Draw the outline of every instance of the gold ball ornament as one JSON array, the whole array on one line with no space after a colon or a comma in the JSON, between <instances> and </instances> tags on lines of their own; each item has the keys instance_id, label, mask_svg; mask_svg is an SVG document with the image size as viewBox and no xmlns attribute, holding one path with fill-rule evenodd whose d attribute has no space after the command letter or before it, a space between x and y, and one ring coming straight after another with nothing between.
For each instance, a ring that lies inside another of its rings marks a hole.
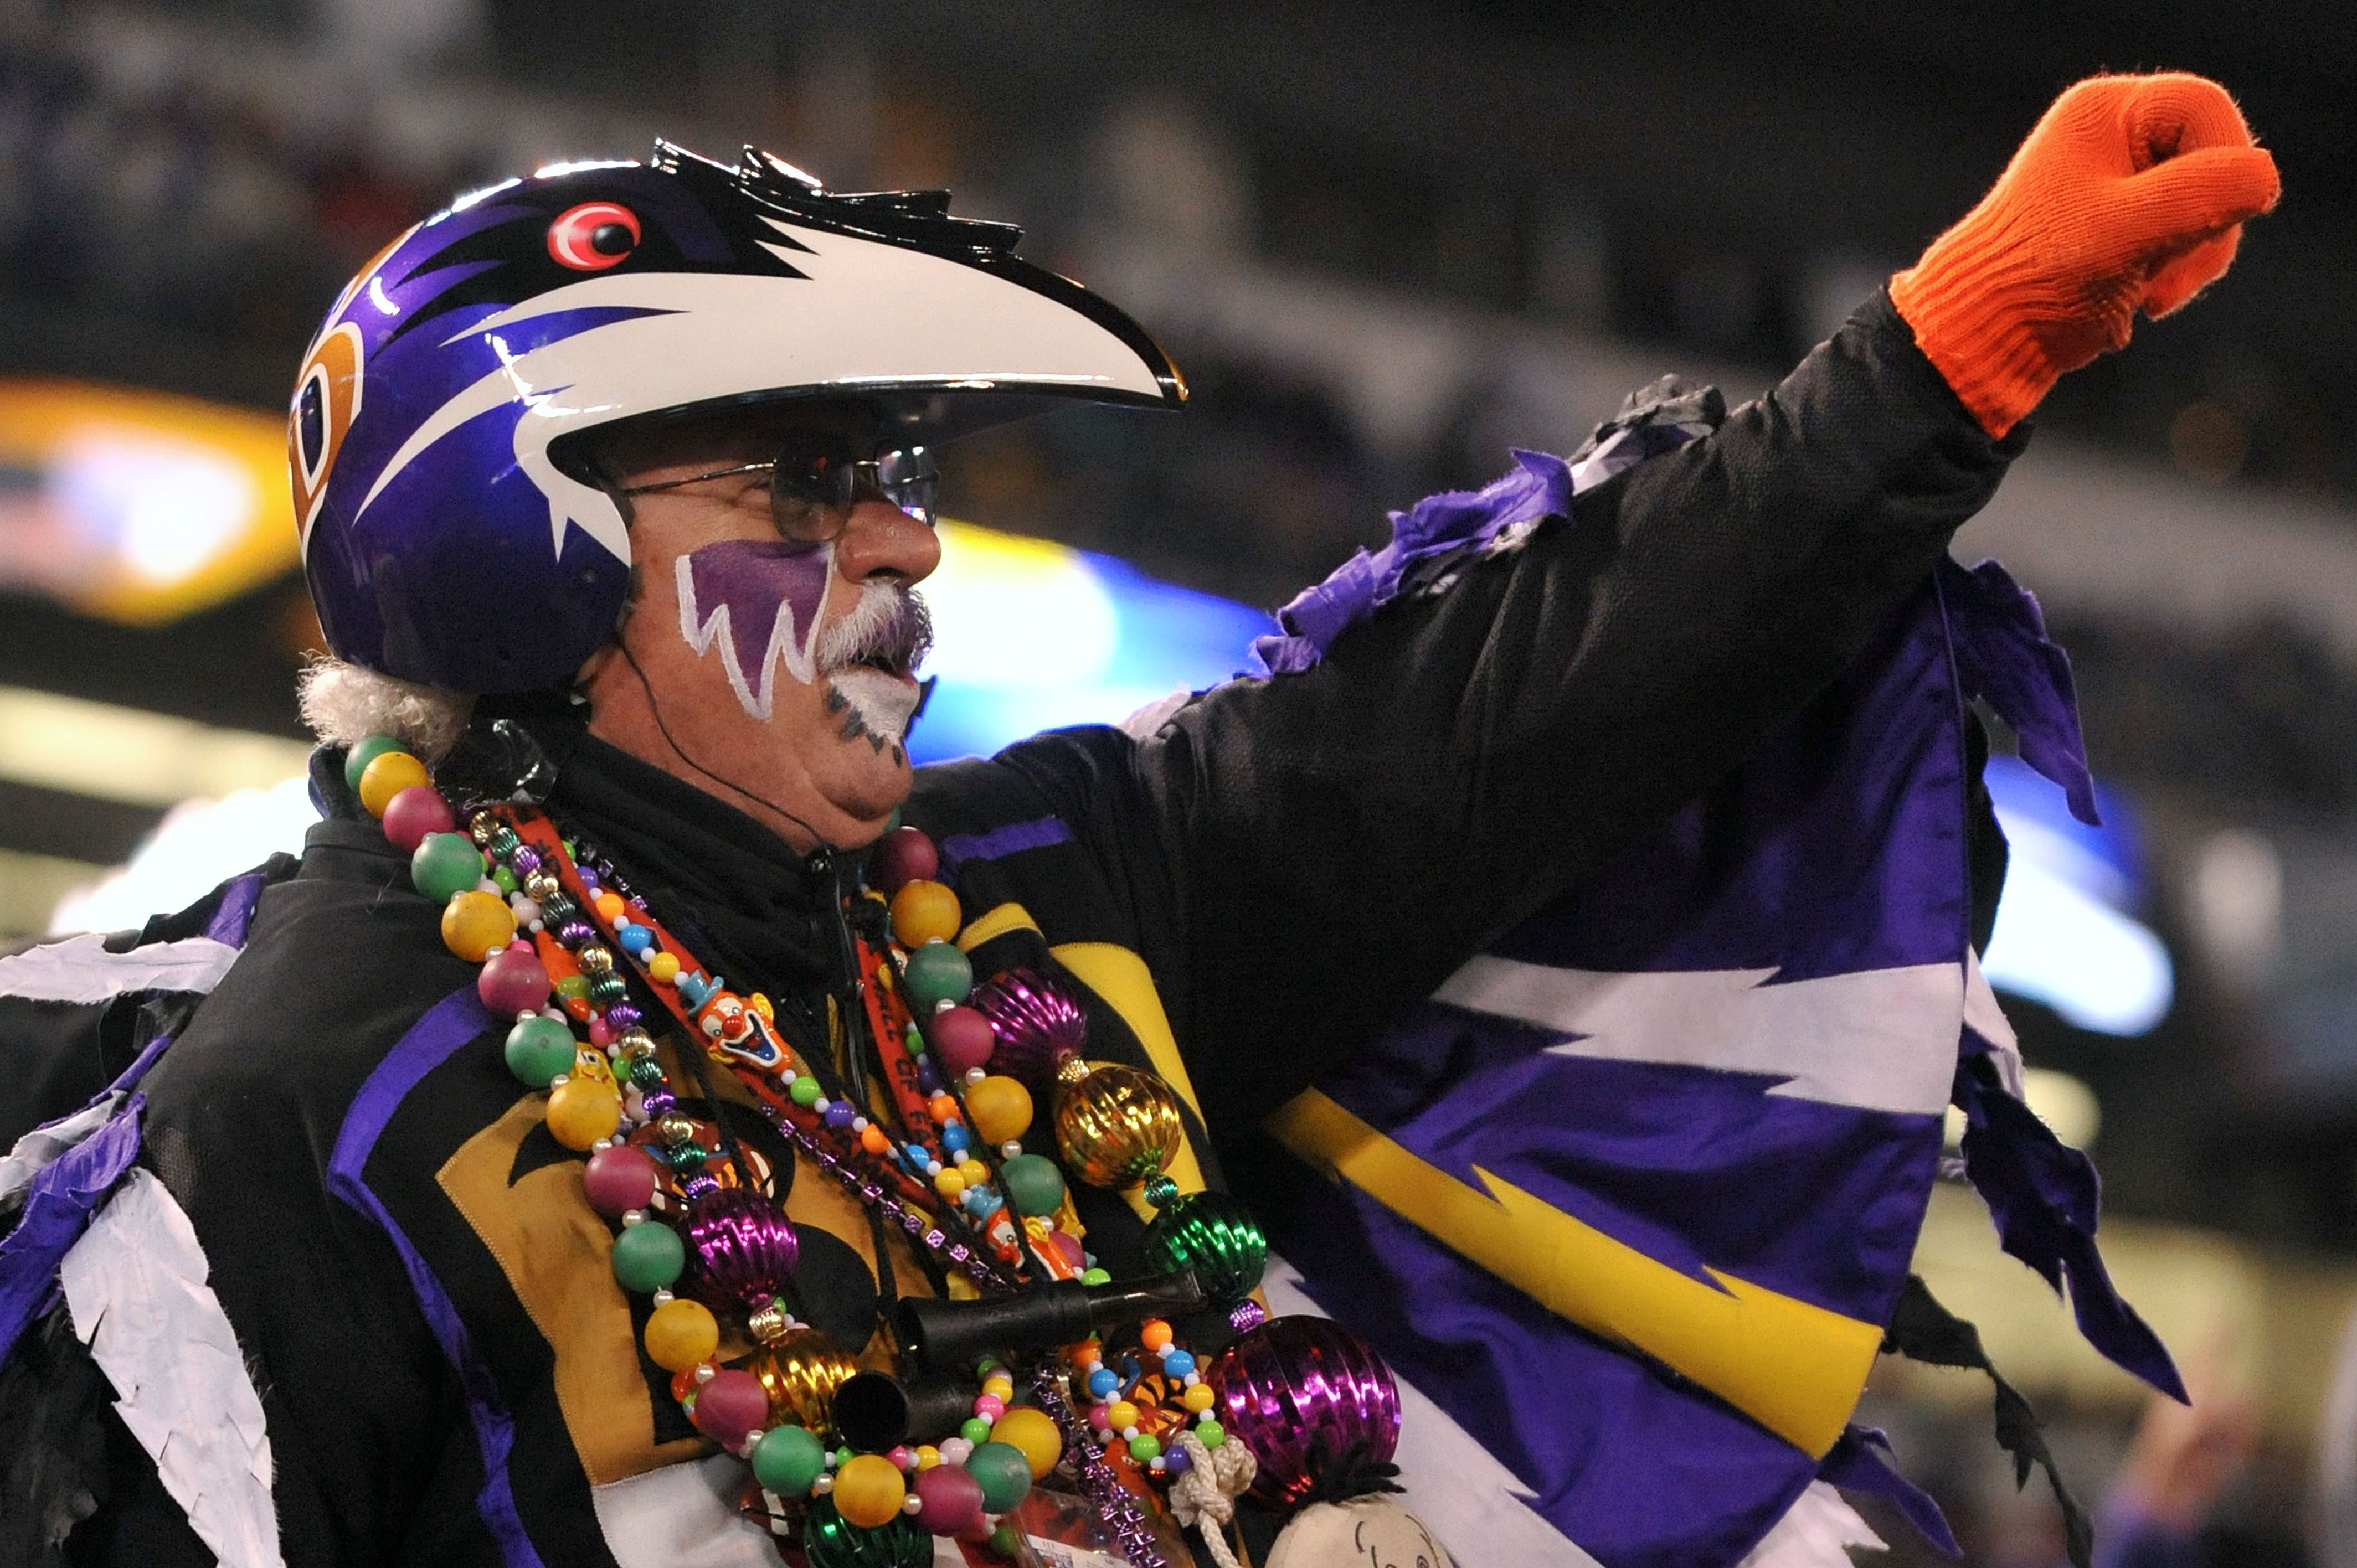
<instances>
[{"instance_id":1,"label":"gold ball ornament","mask_svg":"<svg viewBox=\"0 0 2357 1568\"><path fill-rule=\"evenodd\" d=\"M387 751L371 759L361 774L357 791L361 804L372 815L381 819L393 798L403 789L430 784L430 778L425 764L407 751Z\"/></svg>"},{"instance_id":2,"label":"gold ball ornament","mask_svg":"<svg viewBox=\"0 0 2357 1568\"><path fill-rule=\"evenodd\" d=\"M619 1127L622 1101L610 1083L576 1075L552 1090L545 1116L551 1133L560 1144L576 1151L587 1151L600 1139L612 1136Z\"/></svg>"},{"instance_id":3,"label":"gold ball ornament","mask_svg":"<svg viewBox=\"0 0 2357 1568\"><path fill-rule=\"evenodd\" d=\"M455 895L445 907L439 926L445 944L456 956L479 964L511 941L516 931L515 915L505 900L491 893L473 889Z\"/></svg>"},{"instance_id":4,"label":"gold ball ornament","mask_svg":"<svg viewBox=\"0 0 2357 1568\"><path fill-rule=\"evenodd\" d=\"M973 1083L966 1090L966 1112L975 1133L988 1144L995 1145L1020 1138L1031 1124L1035 1109L1029 1090L1017 1079L1002 1075L991 1075Z\"/></svg>"},{"instance_id":5,"label":"gold ball ornament","mask_svg":"<svg viewBox=\"0 0 2357 1568\"><path fill-rule=\"evenodd\" d=\"M1067 1168L1094 1187L1126 1187L1167 1169L1181 1147L1184 1133L1178 1102L1169 1087L1156 1075L1119 1064L1090 1062L1071 1057L1060 1065L1053 1118L1059 1149Z\"/></svg>"},{"instance_id":6,"label":"gold ball ornament","mask_svg":"<svg viewBox=\"0 0 2357 1568\"><path fill-rule=\"evenodd\" d=\"M902 1472L888 1458L877 1454L860 1454L843 1463L836 1470L831 1496L835 1509L848 1523L865 1529L875 1529L887 1524L899 1514L908 1491Z\"/></svg>"},{"instance_id":7,"label":"gold ball ornament","mask_svg":"<svg viewBox=\"0 0 2357 1568\"><path fill-rule=\"evenodd\" d=\"M769 1398L772 1424L801 1424L814 1432L824 1432L831 1419L831 1404L835 1391L859 1369L853 1359L820 1329L805 1326L787 1332L741 1365L760 1382Z\"/></svg>"},{"instance_id":8,"label":"gold ball ornament","mask_svg":"<svg viewBox=\"0 0 2357 1568\"><path fill-rule=\"evenodd\" d=\"M644 1345L649 1357L666 1370L675 1373L686 1372L711 1358L718 1345L718 1324L713 1314L700 1303L685 1298L678 1298L654 1308L644 1330Z\"/></svg>"},{"instance_id":9,"label":"gold ball ornament","mask_svg":"<svg viewBox=\"0 0 2357 1568\"><path fill-rule=\"evenodd\" d=\"M1034 1479L1043 1478L1058 1465L1063 1451L1062 1434L1053 1420L1043 1411L1032 1406L1016 1406L1006 1409L990 1430L991 1440L1008 1444L1025 1455Z\"/></svg>"},{"instance_id":10,"label":"gold ball ornament","mask_svg":"<svg viewBox=\"0 0 2357 1568\"><path fill-rule=\"evenodd\" d=\"M962 914L958 897L951 888L937 881L919 879L904 884L891 897L890 909L893 938L911 951L932 940L952 940L961 926Z\"/></svg>"}]
</instances>

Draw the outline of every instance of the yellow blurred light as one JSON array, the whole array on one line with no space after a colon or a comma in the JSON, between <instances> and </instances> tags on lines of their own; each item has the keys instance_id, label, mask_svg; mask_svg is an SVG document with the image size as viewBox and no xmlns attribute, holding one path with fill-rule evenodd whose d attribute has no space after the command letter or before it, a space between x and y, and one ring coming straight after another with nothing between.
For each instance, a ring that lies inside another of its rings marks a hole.
<instances>
[{"instance_id":1,"label":"yellow blurred light","mask_svg":"<svg viewBox=\"0 0 2357 1568\"><path fill-rule=\"evenodd\" d=\"M283 573L297 563L297 542L287 481L284 421L277 416L179 396L59 380L0 378L0 465L38 475L38 485L0 497L0 579L40 588L87 612L130 624L160 624L227 598Z\"/></svg>"},{"instance_id":2,"label":"yellow blurred light","mask_svg":"<svg viewBox=\"0 0 2357 1568\"><path fill-rule=\"evenodd\" d=\"M193 797L220 798L244 789L266 789L306 771L310 747L299 741L250 732L215 727L180 718L19 688L0 687L0 779L138 805L165 806Z\"/></svg>"}]
</instances>

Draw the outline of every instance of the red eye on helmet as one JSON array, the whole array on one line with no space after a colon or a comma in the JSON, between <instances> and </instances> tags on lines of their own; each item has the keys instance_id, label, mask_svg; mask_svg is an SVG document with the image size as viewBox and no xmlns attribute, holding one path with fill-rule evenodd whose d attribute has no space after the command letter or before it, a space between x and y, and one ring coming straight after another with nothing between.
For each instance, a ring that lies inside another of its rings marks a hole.
<instances>
[{"instance_id":1,"label":"red eye on helmet","mask_svg":"<svg viewBox=\"0 0 2357 1568\"><path fill-rule=\"evenodd\" d=\"M555 218L547 232L547 249L553 260L568 268L586 272L607 269L621 262L639 242L642 233L639 220L630 209L613 202L590 202L573 207Z\"/></svg>"}]
</instances>

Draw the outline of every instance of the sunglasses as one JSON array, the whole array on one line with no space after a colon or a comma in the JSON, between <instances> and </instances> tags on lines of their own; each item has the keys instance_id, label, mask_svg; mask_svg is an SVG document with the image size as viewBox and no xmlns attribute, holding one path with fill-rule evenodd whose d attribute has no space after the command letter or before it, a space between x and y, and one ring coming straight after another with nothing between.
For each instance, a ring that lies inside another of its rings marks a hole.
<instances>
[{"instance_id":1,"label":"sunglasses","mask_svg":"<svg viewBox=\"0 0 2357 1568\"><path fill-rule=\"evenodd\" d=\"M854 458L848 446L823 439L795 438L773 459L726 467L676 479L625 489L619 493L634 497L737 475L767 472L771 519L780 537L797 542L825 543L842 535L855 504L863 499L881 499L931 527L935 524L939 470L931 450L921 446L888 450L866 459Z\"/></svg>"}]
</instances>

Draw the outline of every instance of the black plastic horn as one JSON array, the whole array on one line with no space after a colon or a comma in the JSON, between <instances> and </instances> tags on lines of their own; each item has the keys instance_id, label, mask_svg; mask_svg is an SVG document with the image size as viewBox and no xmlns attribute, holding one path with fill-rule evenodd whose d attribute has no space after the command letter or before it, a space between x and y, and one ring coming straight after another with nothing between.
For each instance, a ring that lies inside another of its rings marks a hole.
<instances>
[{"instance_id":1,"label":"black plastic horn","mask_svg":"<svg viewBox=\"0 0 2357 1568\"><path fill-rule=\"evenodd\" d=\"M835 1430L848 1446L864 1453L882 1453L907 1442L932 1443L954 1434L972 1412L974 1390L952 1381L933 1378L908 1383L886 1372L861 1370L837 1387L831 1402L830 1414Z\"/></svg>"},{"instance_id":2,"label":"black plastic horn","mask_svg":"<svg viewBox=\"0 0 2357 1568\"><path fill-rule=\"evenodd\" d=\"M902 1348L930 1370L939 1373L963 1369L985 1353L1045 1349L1076 1342L1105 1327L1148 1316L1168 1316L1201 1310L1207 1300L1191 1269L1125 1283L1085 1285L1076 1281L1053 1282L1006 1296L966 1301L910 1297L898 1303L895 1322Z\"/></svg>"}]
</instances>

